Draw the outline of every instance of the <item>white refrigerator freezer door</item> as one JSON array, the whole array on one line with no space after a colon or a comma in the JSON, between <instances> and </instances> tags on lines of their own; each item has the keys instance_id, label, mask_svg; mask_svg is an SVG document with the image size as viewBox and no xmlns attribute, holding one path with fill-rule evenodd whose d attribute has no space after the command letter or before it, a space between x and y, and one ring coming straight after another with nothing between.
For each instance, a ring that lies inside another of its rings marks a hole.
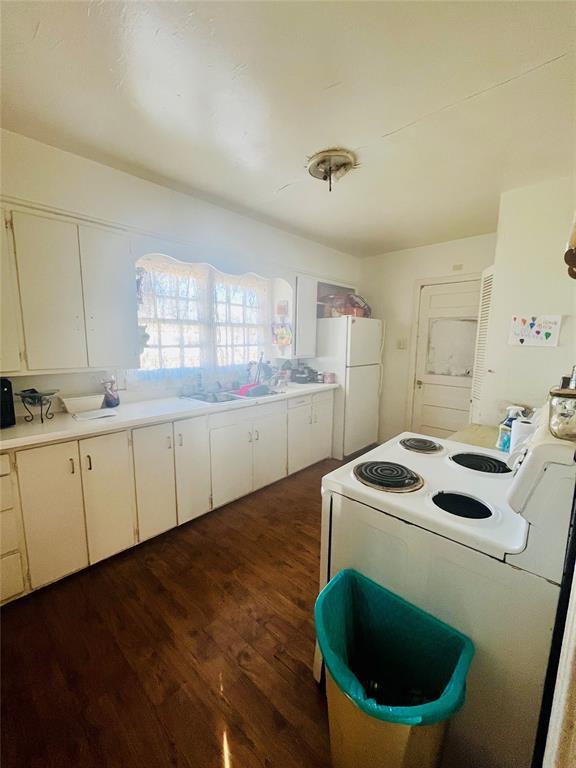
<instances>
[{"instance_id":1,"label":"white refrigerator freezer door","mask_svg":"<svg viewBox=\"0 0 576 768\"><path fill-rule=\"evenodd\" d=\"M379 399L380 365L369 365L350 368L346 368L344 434L344 455L349 455L367 446L377 442L379 421Z\"/></svg>"},{"instance_id":2,"label":"white refrigerator freezer door","mask_svg":"<svg viewBox=\"0 0 576 768\"><path fill-rule=\"evenodd\" d=\"M381 364L381 352L383 325L381 320L373 319L349 317L348 322L347 349L347 366L357 366L377 364Z\"/></svg>"}]
</instances>

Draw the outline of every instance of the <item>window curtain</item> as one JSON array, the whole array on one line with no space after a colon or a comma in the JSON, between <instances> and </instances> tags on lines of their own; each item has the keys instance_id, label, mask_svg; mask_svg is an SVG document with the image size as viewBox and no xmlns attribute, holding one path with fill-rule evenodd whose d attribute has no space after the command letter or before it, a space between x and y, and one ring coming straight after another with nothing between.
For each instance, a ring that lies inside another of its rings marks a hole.
<instances>
[{"instance_id":1,"label":"window curtain","mask_svg":"<svg viewBox=\"0 0 576 768\"><path fill-rule=\"evenodd\" d=\"M140 259L137 264L139 308L138 316L143 338L141 368L145 371L184 371L188 369L242 365L257 359L259 352L268 350L270 342L270 321L268 281L254 274L236 275L225 274L206 264L195 264L180 262L168 256L154 254Z\"/></svg>"}]
</instances>

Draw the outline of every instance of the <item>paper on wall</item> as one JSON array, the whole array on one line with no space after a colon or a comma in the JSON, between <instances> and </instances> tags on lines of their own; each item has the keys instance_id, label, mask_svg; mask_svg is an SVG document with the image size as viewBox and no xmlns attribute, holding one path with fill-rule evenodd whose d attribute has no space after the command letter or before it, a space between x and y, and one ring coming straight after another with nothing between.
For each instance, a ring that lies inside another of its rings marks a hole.
<instances>
[{"instance_id":1,"label":"paper on wall","mask_svg":"<svg viewBox=\"0 0 576 768\"><path fill-rule=\"evenodd\" d=\"M539 315L533 316L513 315L511 322L508 345L525 346L552 347L558 346L559 333L562 319L560 315Z\"/></svg>"}]
</instances>

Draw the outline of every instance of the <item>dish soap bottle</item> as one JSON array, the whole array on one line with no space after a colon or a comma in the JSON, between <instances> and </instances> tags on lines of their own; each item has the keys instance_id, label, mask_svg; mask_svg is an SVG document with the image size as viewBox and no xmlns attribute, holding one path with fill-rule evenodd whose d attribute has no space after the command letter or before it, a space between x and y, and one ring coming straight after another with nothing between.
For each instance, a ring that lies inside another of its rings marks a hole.
<instances>
[{"instance_id":1,"label":"dish soap bottle","mask_svg":"<svg viewBox=\"0 0 576 768\"><path fill-rule=\"evenodd\" d=\"M521 406L512 405L507 407L507 415L504 420L500 423L496 448L504 452L510 452L511 430L513 421L518 418L524 416L524 408Z\"/></svg>"}]
</instances>

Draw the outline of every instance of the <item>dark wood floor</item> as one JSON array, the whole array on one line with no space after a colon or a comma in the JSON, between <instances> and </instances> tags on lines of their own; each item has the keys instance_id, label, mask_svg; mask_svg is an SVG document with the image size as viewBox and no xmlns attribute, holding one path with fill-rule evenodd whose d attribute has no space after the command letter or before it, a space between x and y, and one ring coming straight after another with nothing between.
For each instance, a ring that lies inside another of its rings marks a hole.
<instances>
[{"instance_id":1,"label":"dark wood floor","mask_svg":"<svg viewBox=\"0 0 576 768\"><path fill-rule=\"evenodd\" d=\"M2 768L131 768L179 767L186 768L301 768L329 766L325 702L311 675L314 642L313 605L317 590L320 526L320 477L337 464L329 460L3 608L2 615Z\"/></svg>"}]
</instances>

